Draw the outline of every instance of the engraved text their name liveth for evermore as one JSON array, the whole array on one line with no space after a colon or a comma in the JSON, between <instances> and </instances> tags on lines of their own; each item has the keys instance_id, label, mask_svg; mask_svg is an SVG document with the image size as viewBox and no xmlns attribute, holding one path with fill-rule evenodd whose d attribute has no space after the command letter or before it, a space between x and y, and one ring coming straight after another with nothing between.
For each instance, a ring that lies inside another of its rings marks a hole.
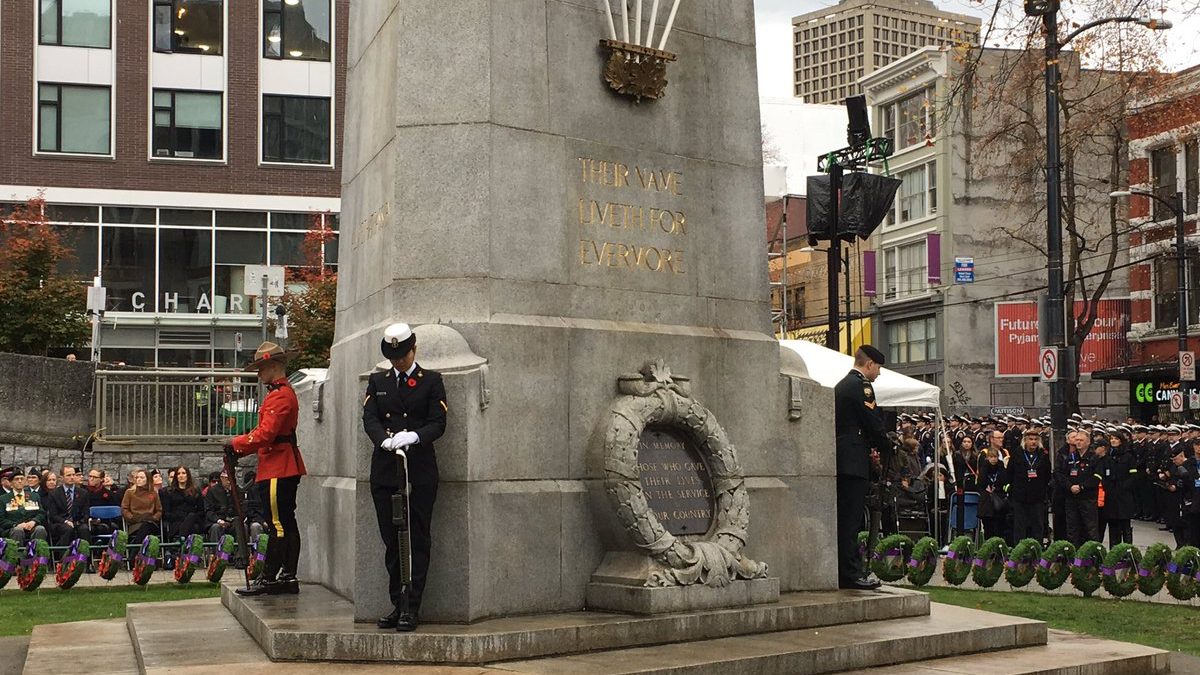
<instances>
[{"instance_id":1,"label":"engraved text their name liveth for evermore","mask_svg":"<svg viewBox=\"0 0 1200 675\"><path fill-rule=\"evenodd\" d=\"M585 188L598 188L605 193L598 198L579 196L577 217L580 233L578 254L580 266L604 267L617 270L685 274L685 252L683 247L688 225L684 212L673 208L665 208L660 204L678 201L683 195L683 172L655 167L646 167L590 158L579 157L579 178ZM652 207L639 202L648 195L654 195L654 201L661 205ZM650 237L656 242L652 245L645 240Z\"/></svg>"}]
</instances>

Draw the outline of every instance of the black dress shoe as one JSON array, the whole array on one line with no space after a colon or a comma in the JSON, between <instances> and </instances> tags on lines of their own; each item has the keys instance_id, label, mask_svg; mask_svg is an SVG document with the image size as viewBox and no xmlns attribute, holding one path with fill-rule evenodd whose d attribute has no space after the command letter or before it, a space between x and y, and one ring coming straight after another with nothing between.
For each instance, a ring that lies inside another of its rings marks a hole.
<instances>
[{"instance_id":1,"label":"black dress shoe","mask_svg":"<svg viewBox=\"0 0 1200 675\"><path fill-rule=\"evenodd\" d=\"M396 628L401 614L399 609L394 609L391 613L384 617L380 618L377 622L377 627L381 629L394 629Z\"/></svg>"},{"instance_id":2,"label":"black dress shoe","mask_svg":"<svg viewBox=\"0 0 1200 675\"><path fill-rule=\"evenodd\" d=\"M873 590L878 588L882 585L877 579L872 579L864 578L845 580L839 580L839 588L851 590Z\"/></svg>"},{"instance_id":3,"label":"black dress shoe","mask_svg":"<svg viewBox=\"0 0 1200 675\"><path fill-rule=\"evenodd\" d=\"M293 594L299 594L299 584L297 579L293 576L287 576L285 577L280 577L275 583L269 584L267 593L272 595Z\"/></svg>"},{"instance_id":4,"label":"black dress shoe","mask_svg":"<svg viewBox=\"0 0 1200 675\"><path fill-rule=\"evenodd\" d=\"M415 614L406 612L399 615L395 628L397 632L413 632L417 627L419 622Z\"/></svg>"},{"instance_id":5,"label":"black dress shoe","mask_svg":"<svg viewBox=\"0 0 1200 675\"><path fill-rule=\"evenodd\" d=\"M234 593L244 597L252 597L271 593L271 586L274 584L261 579L250 583L249 587L237 588Z\"/></svg>"}]
</instances>

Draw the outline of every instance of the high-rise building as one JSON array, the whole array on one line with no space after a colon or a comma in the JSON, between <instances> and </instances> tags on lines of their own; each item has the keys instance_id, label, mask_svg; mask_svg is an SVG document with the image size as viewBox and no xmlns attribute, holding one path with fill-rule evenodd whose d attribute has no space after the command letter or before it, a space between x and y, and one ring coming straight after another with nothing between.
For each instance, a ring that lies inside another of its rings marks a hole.
<instances>
[{"instance_id":1,"label":"high-rise building","mask_svg":"<svg viewBox=\"0 0 1200 675\"><path fill-rule=\"evenodd\" d=\"M981 22L977 17L941 11L930 0L843 0L835 6L793 17L794 95L814 104L839 104L847 97L860 93L857 82L860 78L924 46L951 46L963 43L978 44Z\"/></svg>"},{"instance_id":2,"label":"high-rise building","mask_svg":"<svg viewBox=\"0 0 1200 675\"><path fill-rule=\"evenodd\" d=\"M47 202L45 214L76 254L67 271L89 284L98 275L108 294L101 336L101 359L151 367L229 367L235 362L235 336L244 330L249 351L258 343L260 301L245 292L246 265L304 265L304 234L314 224L337 230L340 207L340 164L349 0L13 0L0 11L0 189L0 214L40 193ZM336 265L336 240L325 245L325 261Z\"/></svg>"}]
</instances>

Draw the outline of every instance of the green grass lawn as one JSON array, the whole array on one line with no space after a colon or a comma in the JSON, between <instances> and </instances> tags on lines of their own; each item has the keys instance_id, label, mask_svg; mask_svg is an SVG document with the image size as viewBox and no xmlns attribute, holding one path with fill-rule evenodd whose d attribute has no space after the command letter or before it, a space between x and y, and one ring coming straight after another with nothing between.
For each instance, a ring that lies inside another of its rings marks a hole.
<instances>
[{"instance_id":1,"label":"green grass lawn","mask_svg":"<svg viewBox=\"0 0 1200 675\"><path fill-rule=\"evenodd\" d=\"M1200 633L1200 608L1138 601L1061 596L1022 592L978 591L937 587L927 587L920 590L929 593L932 601L1043 621L1050 627L1108 639L1145 645L1200 656L1200 643L1195 639Z\"/></svg>"},{"instance_id":2,"label":"green grass lawn","mask_svg":"<svg viewBox=\"0 0 1200 675\"><path fill-rule=\"evenodd\" d=\"M219 587L205 582L183 586L176 584L154 584L144 587L125 585L97 588L78 588L63 592L53 586L53 580L49 578L50 586L30 593L17 590L0 590L0 636L29 635L35 625L87 620L125 617L126 605L134 603L184 600L219 596Z\"/></svg>"}]
</instances>

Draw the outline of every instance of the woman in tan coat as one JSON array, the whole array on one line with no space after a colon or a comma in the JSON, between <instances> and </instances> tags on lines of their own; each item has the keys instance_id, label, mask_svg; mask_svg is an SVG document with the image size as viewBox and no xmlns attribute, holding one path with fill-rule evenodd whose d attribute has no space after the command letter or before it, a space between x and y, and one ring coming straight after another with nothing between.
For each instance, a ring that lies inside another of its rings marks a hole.
<instances>
[{"instance_id":1,"label":"woman in tan coat","mask_svg":"<svg viewBox=\"0 0 1200 675\"><path fill-rule=\"evenodd\" d=\"M157 491L150 487L145 470L139 470L134 473L134 485L124 493L121 504L122 512L131 543L140 543L146 536L159 534L163 510Z\"/></svg>"}]
</instances>

